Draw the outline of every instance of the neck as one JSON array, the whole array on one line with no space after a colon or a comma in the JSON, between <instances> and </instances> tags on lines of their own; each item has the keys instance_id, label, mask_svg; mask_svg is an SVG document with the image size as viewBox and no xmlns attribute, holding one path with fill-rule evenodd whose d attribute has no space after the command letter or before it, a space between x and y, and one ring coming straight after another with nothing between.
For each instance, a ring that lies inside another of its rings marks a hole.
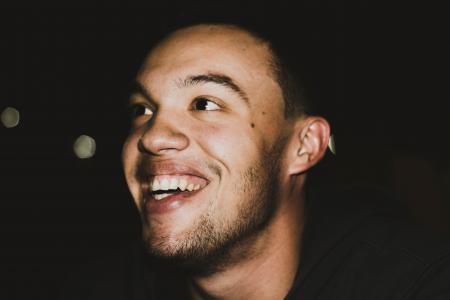
<instances>
[{"instance_id":1,"label":"neck","mask_svg":"<svg viewBox=\"0 0 450 300\"><path fill-rule=\"evenodd\" d=\"M257 237L248 250L251 255L246 256L246 259L227 267L220 271L203 277L189 278L191 292L193 299L265 299L283 299L289 291L293 283L300 260L301 236L302 236L304 215L303 208L303 197L299 198L298 193L292 193L297 195L296 198L286 199L281 206L266 230Z\"/></svg>"}]
</instances>

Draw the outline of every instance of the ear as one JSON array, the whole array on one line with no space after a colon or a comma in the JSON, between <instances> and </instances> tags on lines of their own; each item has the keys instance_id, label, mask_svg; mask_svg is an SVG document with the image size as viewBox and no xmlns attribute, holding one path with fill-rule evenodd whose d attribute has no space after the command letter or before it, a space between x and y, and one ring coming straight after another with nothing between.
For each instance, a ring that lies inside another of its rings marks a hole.
<instances>
[{"instance_id":1,"label":"ear","mask_svg":"<svg viewBox=\"0 0 450 300\"><path fill-rule=\"evenodd\" d=\"M298 120L295 124L291 142L290 141L288 152L289 175L293 175L303 173L319 162L325 154L329 143L330 135L330 125L324 118L316 116L309 116Z\"/></svg>"}]
</instances>

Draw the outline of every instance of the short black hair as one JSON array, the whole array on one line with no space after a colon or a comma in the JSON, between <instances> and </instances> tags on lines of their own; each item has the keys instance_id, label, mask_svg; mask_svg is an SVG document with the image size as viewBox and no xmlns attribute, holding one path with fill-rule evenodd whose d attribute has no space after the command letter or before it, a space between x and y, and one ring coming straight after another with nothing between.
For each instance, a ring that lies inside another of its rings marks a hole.
<instances>
[{"instance_id":1,"label":"short black hair","mask_svg":"<svg viewBox=\"0 0 450 300\"><path fill-rule=\"evenodd\" d=\"M233 10L230 11L225 5L222 10L215 5L212 7L202 7L201 9L189 7L181 11L176 15L169 18L164 18L163 30L162 28L160 39L175 31L180 29L197 25L217 25L232 26L240 29L266 44L270 50L272 55L270 64L273 68L275 79L280 86L285 104L285 117L288 118L311 114L315 113L305 87L305 78L306 68L304 64L307 51L308 41L307 37L300 32L299 26L287 25L278 18L271 12L269 17L267 11L249 12L251 10L240 9L239 11Z\"/></svg>"},{"instance_id":2,"label":"short black hair","mask_svg":"<svg viewBox=\"0 0 450 300\"><path fill-rule=\"evenodd\" d=\"M335 129L334 122L339 111L339 97L338 92L342 92L343 81L337 75L341 76L343 58L340 50L343 46L342 25L342 19L339 12L334 8L309 9L295 9L291 7L277 7L277 2L261 8L262 3L258 3L258 8L250 3L244 1L237 8L224 1L199 5L192 2L186 3L184 7L169 7L159 11L154 18L145 18L141 16L150 16L149 10L141 10L133 19L133 23L139 38L139 51L136 55L135 60L136 65L140 64L150 48L177 30L201 24L226 24L240 28L268 44L273 55L273 68L276 79L282 91L285 102L285 118L304 115L320 115L326 118ZM328 154L322 159L321 163L309 171L307 187L335 181L335 158Z\"/></svg>"}]
</instances>

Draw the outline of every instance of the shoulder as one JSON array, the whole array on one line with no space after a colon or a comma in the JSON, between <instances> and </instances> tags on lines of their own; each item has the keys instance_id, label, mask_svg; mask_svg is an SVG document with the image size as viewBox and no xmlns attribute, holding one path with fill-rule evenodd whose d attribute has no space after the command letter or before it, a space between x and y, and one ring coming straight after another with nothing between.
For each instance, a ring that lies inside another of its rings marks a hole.
<instances>
[{"instance_id":1,"label":"shoulder","mask_svg":"<svg viewBox=\"0 0 450 300\"><path fill-rule=\"evenodd\" d=\"M445 298L429 298L424 295L430 294L441 293L446 289L445 300L450 298L450 245L449 238L426 229L411 224L403 220L390 217L378 217L368 220L354 236L355 249L359 249L360 253L366 253L368 257L357 262L372 272L367 279L384 282L385 287L391 286L393 290L401 291L406 299L443 299Z\"/></svg>"},{"instance_id":2,"label":"shoulder","mask_svg":"<svg viewBox=\"0 0 450 300\"><path fill-rule=\"evenodd\" d=\"M404 260L424 268L430 268L435 265L445 265L449 258L450 254L450 237L440 233L427 229L422 226L416 225L403 215L400 208L392 195L380 189L374 189L363 188L353 191L348 204L353 207L357 207L356 201L361 202L364 196L366 201L365 205L359 205L356 211L360 210L363 212L355 212L356 215L360 214L365 217L358 225L354 223L355 229L351 235L353 241L370 249L375 254L387 262L395 257L399 261ZM393 260L391 265L396 265Z\"/></svg>"},{"instance_id":3,"label":"shoulder","mask_svg":"<svg viewBox=\"0 0 450 300\"><path fill-rule=\"evenodd\" d=\"M301 271L305 285L310 285L315 292L346 295L346 299L366 299L369 295L372 299L423 299L417 297L426 297L424 299L442 299L423 296L432 293L441 293L447 289L446 299L450 299L448 287L450 283L450 242L448 237L444 237L414 225L406 220L396 209L391 195L379 189L368 188L328 189L312 200L312 219L305 233L305 251L301 258L306 260Z\"/></svg>"}]
</instances>

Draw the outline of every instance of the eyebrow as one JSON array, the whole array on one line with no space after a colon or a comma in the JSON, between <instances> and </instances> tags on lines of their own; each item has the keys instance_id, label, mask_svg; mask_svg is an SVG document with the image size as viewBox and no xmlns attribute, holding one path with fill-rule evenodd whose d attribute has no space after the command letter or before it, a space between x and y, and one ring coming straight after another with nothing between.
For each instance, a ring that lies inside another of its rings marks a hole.
<instances>
[{"instance_id":1,"label":"eyebrow","mask_svg":"<svg viewBox=\"0 0 450 300\"><path fill-rule=\"evenodd\" d=\"M183 87L187 87L197 85L203 83L214 83L225 87L231 90L239 96L245 102L249 105L249 99L247 95L244 90L237 85L231 78L223 74L211 73L206 74L192 75L188 76L183 80L180 79L180 83L179 86ZM149 92L139 81L133 80L130 86L130 94L138 94L144 96L148 101L152 101L152 97Z\"/></svg>"},{"instance_id":2,"label":"eyebrow","mask_svg":"<svg viewBox=\"0 0 450 300\"><path fill-rule=\"evenodd\" d=\"M247 95L244 90L237 85L231 78L227 76L222 74L212 73L206 73L208 74L191 75L186 77L181 83L182 86L185 87L191 86L203 83L212 83L220 85L225 87L231 90L237 94L243 100L248 104L249 103L249 99Z\"/></svg>"}]
</instances>

